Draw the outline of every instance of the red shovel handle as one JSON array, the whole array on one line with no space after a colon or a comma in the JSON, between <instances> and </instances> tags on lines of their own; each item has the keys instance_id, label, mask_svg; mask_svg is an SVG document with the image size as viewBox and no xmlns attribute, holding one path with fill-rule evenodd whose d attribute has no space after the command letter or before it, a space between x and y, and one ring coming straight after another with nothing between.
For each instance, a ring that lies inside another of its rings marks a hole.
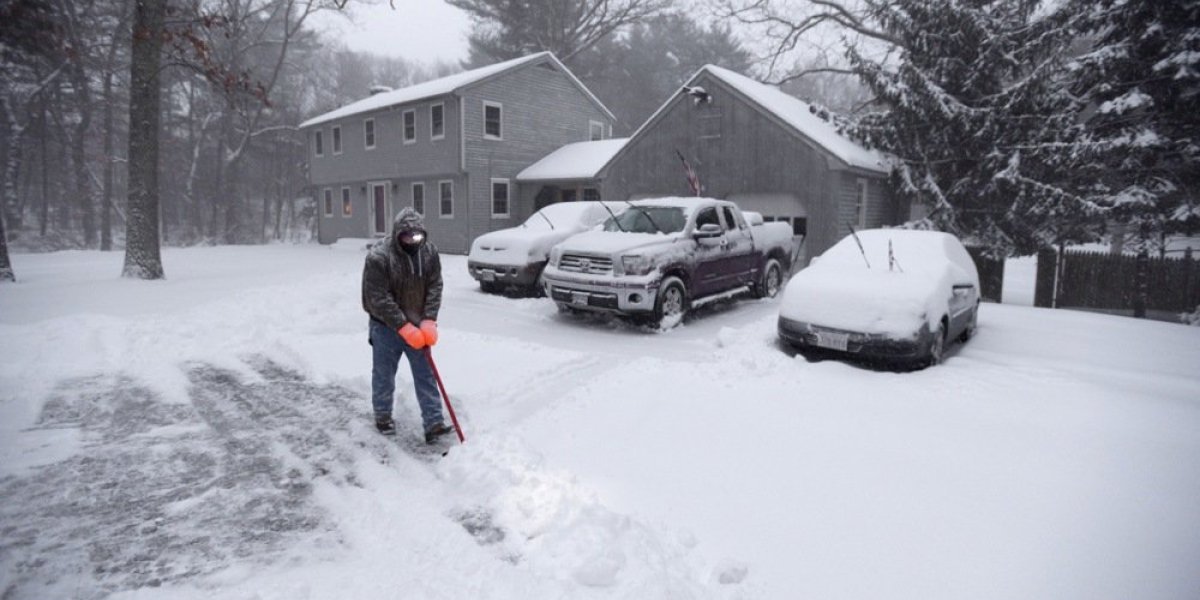
<instances>
[{"instance_id":1,"label":"red shovel handle","mask_svg":"<svg viewBox=\"0 0 1200 600\"><path fill-rule=\"evenodd\" d=\"M433 372L444 402L449 413L460 444L466 442L450 400L432 356L431 347L425 347L425 355L430 366Z\"/></svg>"}]
</instances>

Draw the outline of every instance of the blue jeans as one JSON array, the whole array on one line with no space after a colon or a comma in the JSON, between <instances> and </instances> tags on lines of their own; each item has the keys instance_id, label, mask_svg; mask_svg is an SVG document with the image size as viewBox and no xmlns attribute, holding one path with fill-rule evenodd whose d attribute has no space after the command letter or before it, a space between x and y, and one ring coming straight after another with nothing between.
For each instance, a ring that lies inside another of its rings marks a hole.
<instances>
[{"instance_id":1,"label":"blue jeans","mask_svg":"<svg viewBox=\"0 0 1200 600\"><path fill-rule=\"evenodd\" d=\"M391 416L393 408L396 374L401 356L407 357L413 377L418 402L422 415L423 429L427 430L443 422L441 403L433 370L423 351L412 348L397 333L375 319L370 319L369 337L373 350L372 393L373 408L376 416Z\"/></svg>"}]
</instances>

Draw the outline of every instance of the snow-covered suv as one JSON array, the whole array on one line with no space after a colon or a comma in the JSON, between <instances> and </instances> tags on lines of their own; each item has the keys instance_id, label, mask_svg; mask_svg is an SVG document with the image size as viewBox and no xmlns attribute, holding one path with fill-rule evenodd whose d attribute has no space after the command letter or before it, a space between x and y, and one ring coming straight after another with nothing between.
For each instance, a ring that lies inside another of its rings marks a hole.
<instances>
[{"instance_id":1,"label":"snow-covered suv","mask_svg":"<svg viewBox=\"0 0 1200 600\"><path fill-rule=\"evenodd\" d=\"M776 295L790 266L794 245L790 226L783 223L762 223L761 215L748 219L733 202L706 198L658 198L630 202L626 211L606 221L601 229L574 235L551 249L549 262L543 273L545 292L563 311L580 310L612 312L645 318L668 329L678 323L690 307L748 292L759 297Z\"/></svg>"}]
</instances>

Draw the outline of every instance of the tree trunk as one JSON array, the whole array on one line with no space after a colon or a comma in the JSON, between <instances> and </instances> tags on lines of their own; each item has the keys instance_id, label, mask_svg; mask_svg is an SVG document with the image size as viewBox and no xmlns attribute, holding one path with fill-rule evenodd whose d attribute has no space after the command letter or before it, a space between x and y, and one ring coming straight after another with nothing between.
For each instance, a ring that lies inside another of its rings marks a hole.
<instances>
[{"instance_id":1,"label":"tree trunk","mask_svg":"<svg viewBox=\"0 0 1200 600\"><path fill-rule=\"evenodd\" d=\"M128 165L129 175L127 218L127 240L123 276L144 279L159 279L164 277L159 244L159 210L158 167L160 108L161 91L159 77L161 57L163 22L166 0L136 0L132 37Z\"/></svg>"},{"instance_id":2,"label":"tree trunk","mask_svg":"<svg viewBox=\"0 0 1200 600\"><path fill-rule=\"evenodd\" d=\"M5 215L8 207L16 204L16 181L19 173L20 159L20 154L18 146L19 134L17 123L7 96L0 96L0 110L4 119L2 123L7 137L7 157L4 168L4 179L3 200L0 204L0 281L15 281L15 276L9 258L5 225Z\"/></svg>"},{"instance_id":3,"label":"tree trunk","mask_svg":"<svg viewBox=\"0 0 1200 600\"><path fill-rule=\"evenodd\" d=\"M49 193L50 187L48 173L48 139L47 114L45 102L41 102L41 106L39 124L41 160L41 186L40 195L39 230L40 236L44 238L48 229L50 200Z\"/></svg>"},{"instance_id":4,"label":"tree trunk","mask_svg":"<svg viewBox=\"0 0 1200 600\"><path fill-rule=\"evenodd\" d=\"M104 95L105 101L103 133L103 196L101 213L100 247L102 251L112 251L111 212L114 173L113 156L113 110L112 83L113 73L109 72L105 75L104 84Z\"/></svg>"}]
</instances>

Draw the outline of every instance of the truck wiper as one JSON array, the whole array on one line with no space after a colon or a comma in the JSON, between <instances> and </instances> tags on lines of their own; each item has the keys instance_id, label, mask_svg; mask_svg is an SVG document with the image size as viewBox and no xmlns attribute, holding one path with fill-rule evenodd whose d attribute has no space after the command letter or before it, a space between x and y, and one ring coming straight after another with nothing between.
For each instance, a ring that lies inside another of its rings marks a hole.
<instances>
[{"instance_id":1,"label":"truck wiper","mask_svg":"<svg viewBox=\"0 0 1200 600\"><path fill-rule=\"evenodd\" d=\"M621 232L625 232L624 228L621 225L619 220L617 216L607 205L604 201L600 201L600 203L605 210L609 213L613 221Z\"/></svg>"},{"instance_id":2,"label":"truck wiper","mask_svg":"<svg viewBox=\"0 0 1200 600\"><path fill-rule=\"evenodd\" d=\"M657 224L653 219L646 208L644 207L633 205L630 201L626 200L625 201L629 206L637 209L650 223L655 229L655 232L660 232L665 233L665 231L660 227Z\"/></svg>"},{"instance_id":3,"label":"truck wiper","mask_svg":"<svg viewBox=\"0 0 1200 600\"><path fill-rule=\"evenodd\" d=\"M552 230L556 229L555 228L555 227L550 219L545 214L538 210L537 214L539 214L549 224Z\"/></svg>"}]
</instances>

